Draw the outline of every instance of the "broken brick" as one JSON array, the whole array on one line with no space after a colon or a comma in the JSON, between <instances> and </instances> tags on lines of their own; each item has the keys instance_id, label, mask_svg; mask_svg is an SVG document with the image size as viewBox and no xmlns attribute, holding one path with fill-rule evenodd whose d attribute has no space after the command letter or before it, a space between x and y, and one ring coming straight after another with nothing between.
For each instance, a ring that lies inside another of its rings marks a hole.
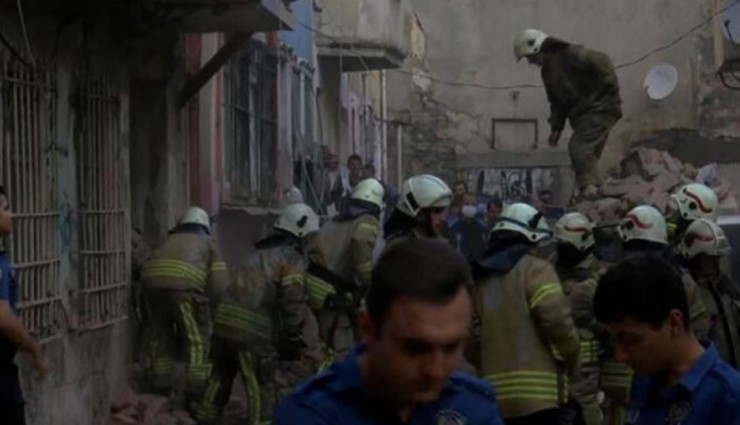
<instances>
[{"instance_id":1,"label":"broken brick","mask_svg":"<svg viewBox=\"0 0 740 425\"><path fill-rule=\"evenodd\" d=\"M663 160L664 168L669 171L677 174L682 172L683 168L683 164L679 160L672 156L666 151L661 151L661 155Z\"/></svg>"},{"instance_id":2,"label":"broken brick","mask_svg":"<svg viewBox=\"0 0 740 425\"><path fill-rule=\"evenodd\" d=\"M162 413L166 412L169 406L169 399L162 396L150 394L139 395L139 411L142 416L142 423L145 425L156 425L157 417Z\"/></svg>"},{"instance_id":3,"label":"broken brick","mask_svg":"<svg viewBox=\"0 0 740 425\"><path fill-rule=\"evenodd\" d=\"M111 413L117 413L137 403L137 394L129 387L125 387L115 399L111 406Z\"/></svg>"},{"instance_id":4,"label":"broken brick","mask_svg":"<svg viewBox=\"0 0 740 425\"><path fill-rule=\"evenodd\" d=\"M622 203L620 199L614 198L606 198L595 201L594 207L598 214L598 219L594 221L601 223L615 223L619 221L622 215L621 206L622 208Z\"/></svg>"},{"instance_id":5,"label":"broken brick","mask_svg":"<svg viewBox=\"0 0 740 425\"><path fill-rule=\"evenodd\" d=\"M682 182L678 176L678 175L666 170L664 170L656 176L650 183L651 188L654 192L663 193L668 193Z\"/></svg>"},{"instance_id":6,"label":"broken brick","mask_svg":"<svg viewBox=\"0 0 740 425\"><path fill-rule=\"evenodd\" d=\"M622 179L610 179L605 182L601 189L604 196L611 197L619 197L623 196L629 192L633 185L644 183L644 179L636 175L632 175Z\"/></svg>"}]
</instances>

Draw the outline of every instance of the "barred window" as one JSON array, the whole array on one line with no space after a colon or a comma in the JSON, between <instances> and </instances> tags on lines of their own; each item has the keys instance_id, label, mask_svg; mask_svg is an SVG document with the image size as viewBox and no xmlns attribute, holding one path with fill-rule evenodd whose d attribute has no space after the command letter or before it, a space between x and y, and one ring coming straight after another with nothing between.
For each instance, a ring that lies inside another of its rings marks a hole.
<instances>
[{"instance_id":1,"label":"barred window","mask_svg":"<svg viewBox=\"0 0 740 425\"><path fill-rule=\"evenodd\" d=\"M277 128L277 78L278 60L276 52L258 41L251 41L249 46L238 53L230 62L226 70L226 120L227 166L232 198L249 204L260 205L272 205L276 202Z\"/></svg>"},{"instance_id":2,"label":"barred window","mask_svg":"<svg viewBox=\"0 0 740 425\"><path fill-rule=\"evenodd\" d=\"M121 107L117 85L110 76L101 73L77 77L75 97L75 152L78 207L77 211L79 272L78 327L84 329L93 329L107 326L127 318L129 298L129 271L126 251L129 246L128 199L124 191L128 186L124 172L125 158L121 141L120 111Z\"/></svg>"},{"instance_id":3,"label":"barred window","mask_svg":"<svg viewBox=\"0 0 740 425\"><path fill-rule=\"evenodd\" d=\"M37 68L32 70L9 56L8 52L0 48L0 161L2 184L6 187L11 207L14 212L14 229L12 234L5 242L13 261L19 289L19 304L22 322L36 338L43 340L59 336L63 330L63 318L61 308L61 288L60 269L62 248L59 199L58 164L56 144L56 129L57 99L55 71Z\"/></svg>"}]
</instances>

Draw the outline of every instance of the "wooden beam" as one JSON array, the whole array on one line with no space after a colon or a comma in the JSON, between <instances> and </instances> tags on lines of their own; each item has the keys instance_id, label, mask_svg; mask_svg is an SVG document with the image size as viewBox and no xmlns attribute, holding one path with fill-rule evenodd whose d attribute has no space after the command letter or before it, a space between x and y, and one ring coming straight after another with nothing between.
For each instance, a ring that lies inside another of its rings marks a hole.
<instances>
[{"instance_id":1,"label":"wooden beam","mask_svg":"<svg viewBox=\"0 0 740 425\"><path fill-rule=\"evenodd\" d=\"M253 33L249 32L238 32L231 36L216 54L194 75L189 78L184 84L177 96L176 103L177 108L180 109L185 106L192 96L196 94L213 76L243 45L249 41Z\"/></svg>"}]
</instances>

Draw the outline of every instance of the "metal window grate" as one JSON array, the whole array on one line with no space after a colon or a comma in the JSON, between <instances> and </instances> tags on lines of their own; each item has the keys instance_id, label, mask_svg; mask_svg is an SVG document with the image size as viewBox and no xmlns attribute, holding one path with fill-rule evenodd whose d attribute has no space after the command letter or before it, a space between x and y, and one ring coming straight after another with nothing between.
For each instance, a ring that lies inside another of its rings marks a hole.
<instances>
[{"instance_id":1,"label":"metal window grate","mask_svg":"<svg viewBox=\"0 0 740 425\"><path fill-rule=\"evenodd\" d=\"M8 191L9 200L14 213L14 231L8 240L19 288L18 296L22 322L37 339L45 340L60 335L62 330L60 264L61 260L60 225L60 213L58 204L57 153L55 148L56 138L56 88L55 72L43 69L31 70L9 56L7 52L0 49L0 142L2 183Z\"/></svg>"},{"instance_id":2,"label":"metal window grate","mask_svg":"<svg viewBox=\"0 0 740 425\"><path fill-rule=\"evenodd\" d=\"M128 317L129 288L129 273L126 256L129 237L126 212L127 197L123 195L126 187L121 139L120 114L120 103L117 86L110 76L100 74L77 77L75 99L76 119L75 136L76 166L79 273L79 319L77 326L83 329L94 329L110 325Z\"/></svg>"},{"instance_id":3,"label":"metal window grate","mask_svg":"<svg viewBox=\"0 0 740 425\"><path fill-rule=\"evenodd\" d=\"M277 81L278 59L276 52L258 41L252 41L247 49L240 51L230 63L227 69L226 85L228 89L226 99L226 133L229 152L228 170L233 198L253 204L269 205L275 202L276 180L275 172L277 157Z\"/></svg>"}]
</instances>

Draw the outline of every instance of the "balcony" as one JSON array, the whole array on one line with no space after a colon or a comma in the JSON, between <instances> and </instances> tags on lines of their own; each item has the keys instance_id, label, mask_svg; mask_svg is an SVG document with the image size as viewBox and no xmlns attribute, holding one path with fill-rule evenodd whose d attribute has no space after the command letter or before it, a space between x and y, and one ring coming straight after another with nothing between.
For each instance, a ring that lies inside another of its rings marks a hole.
<instances>
[{"instance_id":1,"label":"balcony","mask_svg":"<svg viewBox=\"0 0 740 425\"><path fill-rule=\"evenodd\" d=\"M341 59L342 71L347 72L396 68L400 67L408 51L410 43L410 31L406 24L410 19L410 13L405 0L324 0L320 1L319 28L317 43L320 56Z\"/></svg>"},{"instance_id":2,"label":"balcony","mask_svg":"<svg viewBox=\"0 0 740 425\"><path fill-rule=\"evenodd\" d=\"M276 0L151 0L158 5L183 10L180 22L183 31L190 32L263 32L283 30L291 30L293 26L293 17L289 5L293 1Z\"/></svg>"}]
</instances>

